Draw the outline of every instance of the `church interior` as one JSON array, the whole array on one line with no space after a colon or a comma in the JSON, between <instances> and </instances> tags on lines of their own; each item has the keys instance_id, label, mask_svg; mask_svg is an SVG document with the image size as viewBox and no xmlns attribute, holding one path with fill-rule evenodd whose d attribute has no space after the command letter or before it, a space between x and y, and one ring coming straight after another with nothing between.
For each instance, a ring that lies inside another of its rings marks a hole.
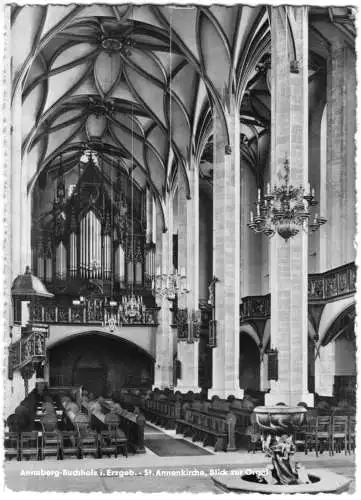
<instances>
[{"instance_id":1,"label":"church interior","mask_svg":"<svg viewBox=\"0 0 361 500\"><path fill-rule=\"evenodd\" d=\"M259 436L251 411L258 405L301 405L316 419L327 416L329 433L319 442L306 433L300 439L300 450L351 455L355 448L356 378L356 187L356 37L354 12L350 7L215 5L182 5L74 4L14 5L5 8L5 156L4 169L8 203L4 215L8 223L4 304L6 308L4 406L7 457L19 460L114 455L119 462L128 454L167 456L159 433L166 429L175 455L220 454L259 450ZM345 419L337 444L331 433L335 414Z\"/></svg>"}]
</instances>

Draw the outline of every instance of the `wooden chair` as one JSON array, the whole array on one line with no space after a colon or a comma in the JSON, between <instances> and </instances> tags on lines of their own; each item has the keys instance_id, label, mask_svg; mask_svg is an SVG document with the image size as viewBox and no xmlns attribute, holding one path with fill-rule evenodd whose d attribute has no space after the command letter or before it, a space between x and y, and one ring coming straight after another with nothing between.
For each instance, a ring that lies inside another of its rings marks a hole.
<instances>
[{"instance_id":1,"label":"wooden chair","mask_svg":"<svg viewBox=\"0 0 361 500\"><path fill-rule=\"evenodd\" d=\"M323 453L324 449L328 448L329 454L332 455L331 436L331 416L316 416L316 429L315 442L316 456L318 456L318 453Z\"/></svg>"},{"instance_id":2,"label":"wooden chair","mask_svg":"<svg viewBox=\"0 0 361 500\"><path fill-rule=\"evenodd\" d=\"M309 451L311 451L316 448L316 423L317 417L313 415L308 414L304 425L304 451L306 455L307 455Z\"/></svg>"},{"instance_id":3,"label":"wooden chair","mask_svg":"<svg viewBox=\"0 0 361 500\"><path fill-rule=\"evenodd\" d=\"M355 452L355 447L356 443L355 434L356 422L356 418L353 414L352 416L349 416L348 423L348 435L347 440L348 448L348 452L351 453L351 449L354 454Z\"/></svg>"},{"instance_id":4,"label":"wooden chair","mask_svg":"<svg viewBox=\"0 0 361 500\"><path fill-rule=\"evenodd\" d=\"M28 460L31 458L38 461L39 455L39 437L37 431L32 431L30 432L22 432L20 440L20 460L24 460L24 459Z\"/></svg>"},{"instance_id":5,"label":"wooden chair","mask_svg":"<svg viewBox=\"0 0 361 500\"><path fill-rule=\"evenodd\" d=\"M43 460L48 456L55 456L60 460L60 449L61 439L59 431L57 427L57 418L55 413L48 413L41 417L40 422L42 427L41 452L41 456Z\"/></svg>"},{"instance_id":6,"label":"wooden chair","mask_svg":"<svg viewBox=\"0 0 361 500\"><path fill-rule=\"evenodd\" d=\"M80 459L79 442L78 431L62 431L60 434L60 459L63 459L68 456L75 456Z\"/></svg>"},{"instance_id":7,"label":"wooden chair","mask_svg":"<svg viewBox=\"0 0 361 500\"><path fill-rule=\"evenodd\" d=\"M59 461L60 457L61 443L61 439L60 435L58 431L48 431L42 433L41 442L41 457L43 460L48 456L55 456Z\"/></svg>"},{"instance_id":8,"label":"wooden chair","mask_svg":"<svg viewBox=\"0 0 361 500\"><path fill-rule=\"evenodd\" d=\"M4 435L4 444L5 458L6 460L10 460L15 457L18 461L20 459L19 452L19 434L16 432L5 432Z\"/></svg>"},{"instance_id":9,"label":"wooden chair","mask_svg":"<svg viewBox=\"0 0 361 500\"><path fill-rule=\"evenodd\" d=\"M348 416L333 416L332 420L331 429L331 446L332 456L336 450L336 452L341 452L343 447L345 454L348 452L348 432L349 422Z\"/></svg>"}]
</instances>

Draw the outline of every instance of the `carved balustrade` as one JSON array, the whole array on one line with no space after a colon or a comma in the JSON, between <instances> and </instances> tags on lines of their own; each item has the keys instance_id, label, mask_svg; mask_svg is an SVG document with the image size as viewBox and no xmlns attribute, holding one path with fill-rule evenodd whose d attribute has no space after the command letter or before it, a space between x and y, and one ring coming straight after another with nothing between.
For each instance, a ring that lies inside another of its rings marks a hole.
<instances>
[{"instance_id":1,"label":"carved balustrade","mask_svg":"<svg viewBox=\"0 0 361 500\"><path fill-rule=\"evenodd\" d=\"M351 295L356 292L356 264L352 262L334 269L324 272L326 273L312 274L308 274L308 304L323 303L340 299ZM260 296L251 296L243 297L240 306L240 323L251 320L265 320L270 318L271 308L271 294Z\"/></svg>"},{"instance_id":2,"label":"carved balustrade","mask_svg":"<svg viewBox=\"0 0 361 500\"><path fill-rule=\"evenodd\" d=\"M158 308L148 308L143 305L137 313L133 316L127 316L121 306L112 307L106 304L100 299L88 299L85 303L68 305L61 303L57 304L48 302L43 304L40 302L34 303L29 305L30 311L30 318L32 322L40 323L53 324L61 323L66 324L71 324L75 323L84 324L93 324L106 325L114 322L117 326L124 325L156 325Z\"/></svg>"},{"instance_id":3,"label":"carved balustrade","mask_svg":"<svg viewBox=\"0 0 361 500\"><path fill-rule=\"evenodd\" d=\"M270 294L260 296L253 296L243 297L240 306L240 322L246 321L250 319L266 319L270 318L271 298Z\"/></svg>"},{"instance_id":4,"label":"carved balustrade","mask_svg":"<svg viewBox=\"0 0 361 500\"><path fill-rule=\"evenodd\" d=\"M322 302L333 301L355 293L356 291L356 266L354 262L347 264L320 274L310 274L308 277L308 302Z\"/></svg>"}]
</instances>

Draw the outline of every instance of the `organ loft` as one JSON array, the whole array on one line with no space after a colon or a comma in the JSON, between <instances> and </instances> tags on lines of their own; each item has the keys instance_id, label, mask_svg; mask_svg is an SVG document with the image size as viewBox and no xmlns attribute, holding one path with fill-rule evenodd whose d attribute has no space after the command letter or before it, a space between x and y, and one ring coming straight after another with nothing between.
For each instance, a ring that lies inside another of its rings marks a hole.
<instances>
[{"instance_id":1,"label":"organ loft","mask_svg":"<svg viewBox=\"0 0 361 500\"><path fill-rule=\"evenodd\" d=\"M5 415L33 428L37 415L39 388L44 386L58 413L65 408L71 422L83 397L88 407L100 398L118 405L122 395L164 394L173 397L232 398L245 404L303 403L311 409L321 404L355 406L356 370L355 298L356 286L355 240L355 193L356 67L354 14L351 8L292 6L199 6L176 8L160 5L68 5L9 6L5 21L8 40L4 61L7 78L4 177L7 200L6 273L5 279L6 347Z\"/></svg>"}]
</instances>

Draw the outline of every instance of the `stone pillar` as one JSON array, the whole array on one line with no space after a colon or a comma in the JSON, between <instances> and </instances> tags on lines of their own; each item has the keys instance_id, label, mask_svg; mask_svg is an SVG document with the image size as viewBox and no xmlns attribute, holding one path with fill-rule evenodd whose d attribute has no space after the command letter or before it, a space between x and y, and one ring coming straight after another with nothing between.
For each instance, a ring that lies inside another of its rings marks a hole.
<instances>
[{"instance_id":1,"label":"stone pillar","mask_svg":"<svg viewBox=\"0 0 361 500\"><path fill-rule=\"evenodd\" d=\"M26 266L32 267L31 254L31 193L28 193L28 177L27 160L26 155L22 156L22 106L21 87L19 86L16 92L12 103L11 114L12 125L11 144L11 229L11 256L12 262L11 271L13 280L18 275L25 272Z\"/></svg>"},{"instance_id":2,"label":"stone pillar","mask_svg":"<svg viewBox=\"0 0 361 500\"><path fill-rule=\"evenodd\" d=\"M158 314L158 325L155 332L156 350L155 373L153 388L158 388L162 389L172 387L173 385L173 371L174 333L171 327L171 310L170 312L171 303L164 297L156 297L157 306L161 308ZM172 247L170 238L172 234L171 201L169 198L166 205L167 207L167 213L168 231L162 232L161 216L159 207L157 204L156 250L156 270L166 274L172 271Z\"/></svg>"},{"instance_id":3,"label":"stone pillar","mask_svg":"<svg viewBox=\"0 0 361 500\"><path fill-rule=\"evenodd\" d=\"M272 98L271 149L271 185L279 184L278 174L281 169L283 175L283 163L287 155L290 165L290 184L297 186L302 185L307 186L308 173L308 7L273 7L271 24L272 58L271 93ZM313 395L309 394L307 388L307 357L308 353L307 334L308 313L307 308L307 235L303 231L286 242L277 234L270 241L271 340L271 346L278 349L278 381L271 380L271 392L266 395L266 404L275 404L279 402L294 405L302 401L313 407ZM291 48L290 34L286 29L286 12L291 14L294 39L297 59L299 63L299 73L290 72Z\"/></svg>"},{"instance_id":4,"label":"stone pillar","mask_svg":"<svg viewBox=\"0 0 361 500\"><path fill-rule=\"evenodd\" d=\"M22 102L20 89L20 85L16 92L12 103L11 116L11 169L11 225L10 229L11 233L11 258L12 264L11 268L12 276L12 280L18 275L25 272L25 268L22 257L22 245L21 241L22 227L22 198L23 194L22 181L22 156L21 152L22 130Z\"/></svg>"},{"instance_id":5,"label":"stone pillar","mask_svg":"<svg viewBox=\"0 0 361 500\"><path fill-rule=\"evenodd\" d=\"M322 396L326 396L333 397L333 390L335 375L335 343L334 341L321 348L319 354L315 359L315 392Z\"/></svg>"},{"instance_id":6,"label":"stone pillar","mask_svg":"<svg viewBox=\"0 0 361 500\"><path fill-rule=\"evenodd\" d=\"M355 51L347 44L335 41L331 44L331 51L328 62L327 81L327 160L326 183L327 216L328 221L325 227L328 242L332 242L327 249L327 270L355 260L355 253L354 240L356 228L356 214L355 167L356 97L356 58Z\"/></svg>"},{"instance_id":7,"label":"stone pillar","mask_svg":"<svg viewBox=\"0 0 361 500\"><path fill-rule=\"evenodd\" d=\"M194 164L192 164L189 171L191 191L191 198L187 199L186 187L185 183L184 174L179 168L178 173L178 270L184 268L186 272L188 285L190 291L187 295L179 297L178 302L178 308L187 308L189 313L191 313L199 308L199 196L199 176L198 167ZM177 390L184 392L190 391L199 392L198 377L199 339L193 341L193 343L189 343L182 341L177 343L177 357L181 364L181 377L177 382Z\"/></svg>"},{"instance_id":8,"label":"stone pillar","mask_svg":"<svg viewBox=\"0 0 361 500\"><path fill-rule=\"evenodd\" d=\"M215 318L217 322L217 347L213 348L213 387L208 391L209 397L216 395L224 398L231 394L242 399L244 391L239 387L239 317L240 295L240 148L239 111L233 101L227 113L227 119L231 141L230 145L225 144L224 135L220 119L215 113L213 120L214 159L213 178L213 275L220 280L216 283L215 298L216 305L215 312Z\"/></svg>"},{"instance_id":9,"label":"stone pillar","mask_svg":"<svg viewBox=\"0 0 361 500\"><path fill-rule=\"evenodd\" d=\"M147 188L146 191L146 242L148 243L152 243L154 235L153 234L153 197L151 192L149 188Z\"/></svg>"}]
</instances>

